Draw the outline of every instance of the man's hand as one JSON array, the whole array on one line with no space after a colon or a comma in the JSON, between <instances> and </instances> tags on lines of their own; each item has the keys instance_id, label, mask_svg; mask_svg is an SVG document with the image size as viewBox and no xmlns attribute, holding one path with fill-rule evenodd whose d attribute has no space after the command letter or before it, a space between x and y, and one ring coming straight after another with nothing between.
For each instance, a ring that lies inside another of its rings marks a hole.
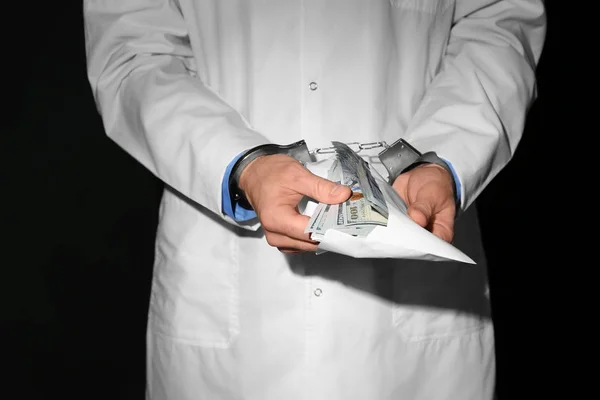
<instances>
[{"instance_id":1,"label":"man's hand","mask_svg":"<svg viewBox=\"0 0 600 400\"><path fill-rule=\"evenodd\" d=\"M405 201L408 206L408 214L416 223L430 231L435 235L448 242L452 241L454 236L455 202L453 188L453 180L449 172L436 164L423 164L399 176L393 183L393 187Z\"/></svg>"},{"instance_id":2,"label":"man's hand","mask_svg":"<svg viewBox=\"0 0 600 400\"><path fill-rule=\"evenodd\" d=\"M310 218L299 213L297 206L301 199L305 195L317 201L329 204L337 204L346 201L351 195L350 188L316 176L306 169L295 159L286 155L269 155L260 157L252 162L242 171L239 184L256 213L264 229L267 242L281 251L288 253L293 253L301 251L316 251L318 243L310 239L309 234L304 232Z\"/></svg>"}]
</instances>

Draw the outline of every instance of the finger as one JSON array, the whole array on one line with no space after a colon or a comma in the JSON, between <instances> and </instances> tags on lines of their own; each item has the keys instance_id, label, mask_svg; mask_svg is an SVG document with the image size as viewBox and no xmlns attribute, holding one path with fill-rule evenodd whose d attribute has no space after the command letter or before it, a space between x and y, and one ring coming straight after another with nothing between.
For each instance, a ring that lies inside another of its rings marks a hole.
<instances>
[{"instance_id":1,"label":"finger","mask_svg":"<svg viewBox=\"0 0 600 400\"><path fill-rule=\"evenodd\" d=\"M304 252L299 250L294 249L286 248L278 248L279 251L286 254L298 254Z\"/></svg>"},{"instance_id":2,"label":"finger","mask_svg":"<svg viewBox=\"0 0 600 400\"><path fill-rule=\"evenodd\" d=\"M344 185L338 184L329 180L322 178L307 171L307 174L303 175L298 181L298 185L297 190L302 194L321 202L328 204L338 204L344 202L351 196L352 192L350 188Z\"/></svg>"},{"instance_id":3,"label":"finger","mask_svg":"<svg viewBox=\"0 0 600 400\"><path fill-rule=\"evenodd\" d=\"M439 213L434 215L431 220L431 229L430 229L433 234L450 243L452 242L454 235L454 224L455 210L452 208L446 208Z\"/></svg>"},{"instance_id":4,"label":"finger","mask_svg":"<svg viewBox=\"0 0 600 400\"><path fill-rule=\"evenodd\" d=\"M304 232L310 220L310 217L299 214L295 207L285 205L276 209L271 213L262 216L262 224L265 230L271 232L286 236L296 240L314 243L310 238L310 234Z\"/></svg>"},{"instance_id":5,"label":"finger","mask_svg":"<svg viewBox=\"0 0 600 400\"><path fill-rule=\"evenodd\" d=\"M452 242L454 234L453 225L453 218L451 219L445 218L439 214L431 216L422 204L413 204L409 209L409 216L420 226L429 230L429 231L443 240L448 242Z\"/></svg>"},{"instance_id":6,"label":"finger","mask_svg":"<svg viewBox=\"0 0 600 400\"><path fill-rule=\"evenodd\" d=\"M453 228L444 223L437 222L433 222L431 225L431 232L443 240L449 243L451 243L453 239L454 234L453 233Z\"/></svg>"},{"instance_id":7,"label":"finger","mask_svg":"<svg viewBox=\"0 0 600 400\"><path fill-rule=\"evenodd\" d=\"M276 247L284 252L294 252L307 251L316 252L318 243L313 241L309 242L294 239L284 235L278 233L272 232L267 232L266 237L268 244L273 247Z\"/></svg>"},{"instance_id":8,"label":"finger","mask_svg":"<svg viewBox=\"0 0 600 400\"><path fill-rule=\"evenodd\" d=\"M430 204L422 202L416 202L411 204L408 208L408 214L411 219L419 225L424 228L428 227L432 214L432 208Z\"/></svg>"}]
</instances>

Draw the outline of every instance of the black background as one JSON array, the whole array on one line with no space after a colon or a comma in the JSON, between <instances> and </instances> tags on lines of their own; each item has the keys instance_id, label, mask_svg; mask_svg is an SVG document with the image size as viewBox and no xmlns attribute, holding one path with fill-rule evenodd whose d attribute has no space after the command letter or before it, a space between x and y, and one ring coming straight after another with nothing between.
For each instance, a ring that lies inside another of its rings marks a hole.
<instances>
[{"instance_id":1,"label":"black background","mask_svg":"<svg viewBox=\"0 0 600 400\"><path fill-rule=\"evenodd\" d=\"M145 328L157 208L161 187L159 182L105 136L86 80L81 1L18 3L8 9L2 29L4 91L1 124L2 230L1 323L3 365L11 372L3 377L16 393L7 399L142 399L144 394L145 356ZM498 392L501 400L527 398L548 386L547 377L533 373L548 368L546 343L537 339L548 323L538 310L550 306L543 287L549 264L557 259L546 251L557 244L553 227L542 214L548 211L537 206L541 199L552 196L556 177L544 171L550 146L564 122L557 110L565 79L560 65L566 44L557 27L566 28L566 18L547 1L549 25L547 41L538 70L539 97L530 112L525 134L513 160L484 192L478 201L486 249L489 257L492 298L497 337Z\"/></svg>"}]
</instances>

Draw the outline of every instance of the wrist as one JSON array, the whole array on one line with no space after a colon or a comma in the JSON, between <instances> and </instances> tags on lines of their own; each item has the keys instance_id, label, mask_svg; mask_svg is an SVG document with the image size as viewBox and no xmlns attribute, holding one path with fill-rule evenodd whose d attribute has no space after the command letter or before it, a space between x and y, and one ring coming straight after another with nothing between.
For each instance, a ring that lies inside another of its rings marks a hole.
<instances>
[{"instance_id":1,"label":"wrist","mask_svg":"<svg viewBox=\"0 0 600 400\"><path fill-rule=\"evenodd\" d=\"M243 168L239 173L239 177L238 186L241 191L245 194L247 192L247 188L251 186L251 182L247 182L252 180L252 170L256 163L258 161L267 156L265 154L254 159Z\"/></svg>"},{"instance_id":2,"label":"wrist","mask_svg":"<svg viewBox=\"0 0 600 400\"><path fill-rule=\"evenodd\" d=\"M285 154L297 159L299 162L310 162L311 160L305 141L300 141L287 145L266 144L250 149L241 156L235 164L232 169L229 180L229 186L231 195L234 201L244 208L252 209L245 195L246 189L248 189L248 171L248 167L258 159L266 155ZM242 173L244 176L244 181L242 184Z\"/></svg>"},{"instance_id":3,"label":"wrist","mask_svg":"<svg viewBox=\"0 0 600 400\"><path fill-rule=\"evenodd\" d=\"M452 174L445 168L437 164L429 163L424 163L416 166L414 169L429 169L434 170L439 172L439 180L445 183L450 188L454 188L455 186L454 180ZM455 191L452 189L453 196Z\"/></svg>"},{"instance_id":4,"label":"wrist","mask_svg":"<svg viewBox=\"0 0 600 400\"><path fill-rule=\"evenodd\" d=\"M437 168L445 171L444 177L446 176L452 188L453 195L455 202L458 208L459 201L456 184L455 180L454 175L450 167L446 161L438 157L435 152L428 152L422 154L416 161L407 168L401 172L404 173L409 171L414 168L421 167Z\"/></svg>"}]
</instances>

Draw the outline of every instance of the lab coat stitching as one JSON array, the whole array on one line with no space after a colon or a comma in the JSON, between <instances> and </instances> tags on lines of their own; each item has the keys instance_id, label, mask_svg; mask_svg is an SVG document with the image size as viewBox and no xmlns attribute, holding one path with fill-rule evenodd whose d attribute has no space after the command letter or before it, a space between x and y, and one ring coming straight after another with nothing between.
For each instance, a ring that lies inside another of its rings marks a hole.
<instances>
[{"instance_id":1,"label":"lab coat stitching","mask_svg":"<svg viewBox=\"0 0 600 400\"><path fill-rule=\"evenodd\" d=\"M168 329L165 324L155 319L155 313L150 313L149 318L148 330L152 333L176 342L206 348L224 348L222 349L230 348L237 335L232 335L232 329L229 330L229 337L220 340L200 338L190 338L194 334L188 332L178 333L177 335L168 333Z\"/></svg>"},{"instance_id":2,"label":"lab coat stitching","mask_svg":"<svg viewBox=\"0 0 600 400\"><path fill-rule=\"evenodd\" d=\"M239 236L236 235L233 239L231 245L231 250L233 266L232 271L232 284L230 300L230 310L229 333L230 335L229 340L230 344L240 333L239 309L240 305L239 298L240 280L239 273Z\"/></svg>"},{"instance_id":3,"label":"lab coat stitching","mask_svg":"<svg viewBox=\"0 0 600 400\"><path fill-rule=\"evenodd\" d=\"M162 332L165 336L177 341L190 344L195 344L202 347L212 347L225 348L229 347L240 333L239 324L239 261L236 250L232 249L233 264L231 272L229 275L232 285L230 292L227 296L228 306L228 318L227 327L228 337L221 340L202 338L201 336L192 332L175 336ZM201 255L184 250L178 250L175 254L181 257L186 257L196 261ZM197 340L185 336L200 336ZM221 334L219 336L225 336Z\"/></svg>"},{"instance_id":4,"label":"lab coat stitching","mask_svg":"<svg viewBox=\"0 0 600 400\"><path fill-rule=\"evenodd\" d=\"M299 30L300 66L300 86L302 89L303 85L305 72L304 67L304 48L305 20L304 16L305 10L304 5L304 1L300 1L300 25ZM305 105L304 103L306 96L305 90L301 90L300 93L301 98L300 101L300 133L301 137L304 137L304 131Z\"/></svg>"},{"instance_id":5,"label":"lab coat stitching","mask_svg":"<svg viewBox=\"0 0 600 400\"><path fill-rule=\"evenodd\" d=\"M312 300L310 295L311 283L312 278L308 277L305 283L306 296L305 311L304 358L304 374L305 382L304 391L304 398L307 400L311 398L311 392L309 383L311 379L310 368L309 344L312 330L310 318L310 309ZM306 91L304 88L305 70L304 66L305 60L304 54L305 16L305 5L304 0L300 0L300 7L299 41L300 59L300 97L300 133L301 137L305 137L305 109Z\"/></svg>"},{"instance_id":6,"label":"lab coat stitching","mask_svg":"<svg viewBox=\"0 0 600 400\"><path fill-rule=\"evenodd\" d=\"M217 348L226 349L230 348L234 338L224 339L219 341L198 339L191 339L179 336L175 336L165 332L154 325L158 329L151 329L150 332L152 334L174 342L198 347L207 348Z\"/></svg>"},{"instance_id":7,"label":"lab coat stitching","mask_svg":"<svg viewBox=\"0 0 600 400\"><path fill-rule=\"evenodd\" d=\"M151 295L150 304L149 329L155 333L176 342L207 348L229 348L239 334L239 242L236 236L228 248L233 264L228 274L228 278L232 286L226 295L228 304L227 317L227 334L218 331L225 326L210 326L209 338L195 330L179 330L174 334L169 332L175 329L169 324L154 318L152 310L156 299ZM193 262L200 258L201 254L188 251L170 242L162 230L158 228L155 250L154 268L157 268L161 261L171 258L183 258ZM167 201L182 202L177 196L166 196L163 201ZM165 257L162 253L161 249L167 247L171 256ZM152 283L153 293L155 292L155 279ZM162 207L167 207L164 202Z\"/></svg>"},{"instance_id":8,"label":"lab coat stitching","mask_svg":"<svg viewBox=\"0 0 600 400\"><path fill-rule=\"evenodd\" d=\"M402 9L417 11L428 13L432 13L441 12L445 10L452 4L452 0L390 0L391 6L395 8Z\"/></svg>"},{"instance_id":9,"label":"lab coat stitching","mask_svg":"<svg viewBox=\"0 0 600 400\"><path fill-rule=\"evenodd\" d=\"M306 296L305 311L305 346L304 350L305 352L305 371L306 383L305 388L306 390L305 395L307 399L308 399L311 392L310 387L310 382L313 377L311 373L311 369L310 344L313 331L313 326L311 316L311 310L312 302L311 291L313 284L313 277L307 277L305 283Z\"/></svg>"},{"instance_id":10,"label":"lab coat stitching","mask_svg":"<svg viewBox=\"0 0 600 400\"><path fill-rule=\"evenodd\" d=\"M481 331L485 328L486 324L482 319L479 319L476 325L461 329L454 330L447 332L443 332L439 333L435 332L423 334L409 334L403 326L409 318L405 318L398 316L399 310L396 306L393 312L393 325L406 340L412 342L447 340L464 337Z\"/></svg>"}]
</instances>

